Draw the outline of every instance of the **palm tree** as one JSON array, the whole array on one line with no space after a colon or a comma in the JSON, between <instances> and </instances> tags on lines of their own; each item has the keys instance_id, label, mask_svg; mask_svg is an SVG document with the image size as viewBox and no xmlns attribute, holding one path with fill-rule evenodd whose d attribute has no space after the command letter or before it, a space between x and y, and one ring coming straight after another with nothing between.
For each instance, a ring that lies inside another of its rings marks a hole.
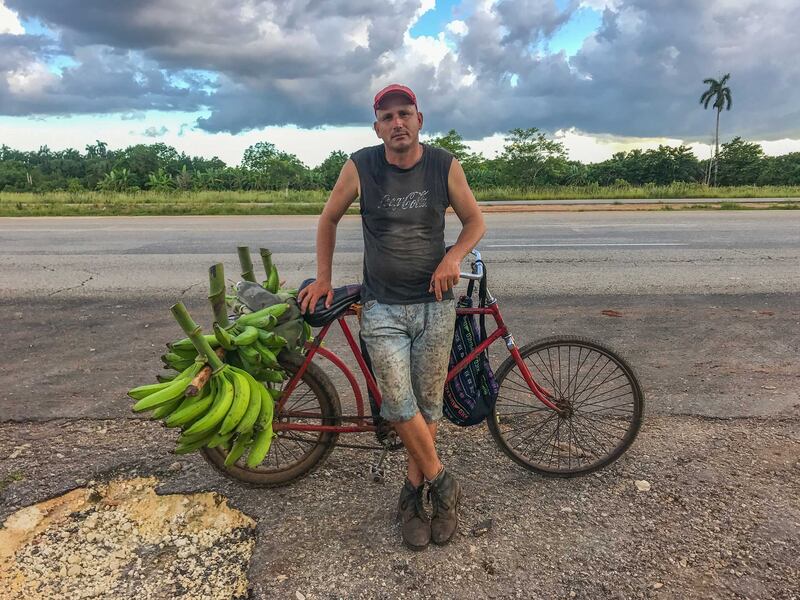
<instances>
[{"instance_id":1,"label":"palm tree","mask_svg":"<svg viewBox=\"0 0 800 600\"><path fill-rule=\"evenodd\" d=\"M704 109L708 108L709 103L713 100L712 106L716 109L715 153L713 162L714 172L714 183L715 187L717 183L719 144L719 116L723 108L730 110L732 103L730 88L725 85L731 76L729 72L719 80L711 78L704 79L703 83L707 84L709 87L702 95L699 102L704 105ZM709 180L710 178L710 169L709 171Z\"/></svg>"}]
</instances>

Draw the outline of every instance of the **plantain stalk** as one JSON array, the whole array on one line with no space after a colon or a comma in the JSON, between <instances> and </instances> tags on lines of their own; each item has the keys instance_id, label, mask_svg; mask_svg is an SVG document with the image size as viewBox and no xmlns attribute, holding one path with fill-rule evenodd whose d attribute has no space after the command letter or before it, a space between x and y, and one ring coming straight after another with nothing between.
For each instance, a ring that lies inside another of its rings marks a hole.
<instances>
[{"instance_id":1,"label":"plantain stalk","mask_svg":"<svg viewBox=\"0 0 800 600\"><path fill-rule=\"evenodd\" d=\"M223 328L227 328L230 324L228 318L226 300L226 294L224 272L224 267L222 263L217 263L209 268L209 299L216 322Z\"/></svg>"},{"instance_id":2,"label":"plantain stalk","mask_svg":"<svg viewBox=\"0 0 800 600\"><path fill-rule=\"evenodd\" d=\"M209 365L205 365L186 388L184 392L186 396L197 396L209 380L212 373L212 369ZM215 352L220 359L224 358L225 350L220 345Z\"/></svg>"},{"instance_id":3,"label":"plantain stalk","mask_svg":"<svg viewBox=\"0 0 800 600\"><path fill-rule=\"evenodd\" d=\"M272 253L269 249L265 248L260 248L260 253L265 273L267 278L269 277L272 266Z\"/></svg>"},{"instance_id":4,"label":"plantain stalk","mask_svg":"<svg viewBox=\"0 0 800 600\"><path fill-rule=\"evenodd\" d=\"M256 282L253 270L253 264L251 258L249 247L245 246L239 246L237 250L242 272L241 275L244 280L252 282Z\"/></svg>"},{"instance_id":5,"label":"plantain stalk","mask_svg":"<svg viewBox=\"0 0 800 600\"><path fill-rule=\"evenodd\" d=\"M195 323L182 302L178 302L171 307L171 311L174 317L180 326L191 340L200 355L204 355L212 369L212 374L223 368L224 364L213 350L203 335L201 327Z\"/></svg>"}]
</instances>

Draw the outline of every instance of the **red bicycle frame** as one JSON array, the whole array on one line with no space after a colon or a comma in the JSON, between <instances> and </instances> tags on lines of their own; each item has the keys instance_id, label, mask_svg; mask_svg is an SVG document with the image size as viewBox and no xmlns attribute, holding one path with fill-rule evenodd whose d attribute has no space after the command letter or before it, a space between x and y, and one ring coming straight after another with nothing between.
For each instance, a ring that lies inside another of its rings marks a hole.
<instances>
[{"instance_id":1,"label":"red bicycle frame","mask_svg":"<svg viewBox=\"0 0 800 600\"><path fill-rule=\"evenodd\" d=\"M323 327L313 341L306 344L307 352L304 363L287 384L275 412L277 418L273 424L273 431L288 430L346 433L375 431L376 427L368 422L372 420L372 415L365 415L362 390L354 374L349 368L336 354L321 346L333 322ZM318 355L329 360L345 375L353 390L356 405L357 415L340 419L353 421L353 425L321 425L281 422L280 416L309 417L319 417L319 413L283 413L283 408L313 359ZM497 301L484 308L456 308L457 315L488 315L494 318L497 328L467 356L448 371L447 382L451 380L472 361L500 338L504 338L509 351L531 391L543 404L558 412L559 408L553 403L551 394L539 386L534 380L502 318ZM376 382L348 325L345 318L358 313L351 307L337 319L347 342L365 379L367 387L380 407L381 395Z\"/></svg>"}]
</instances>

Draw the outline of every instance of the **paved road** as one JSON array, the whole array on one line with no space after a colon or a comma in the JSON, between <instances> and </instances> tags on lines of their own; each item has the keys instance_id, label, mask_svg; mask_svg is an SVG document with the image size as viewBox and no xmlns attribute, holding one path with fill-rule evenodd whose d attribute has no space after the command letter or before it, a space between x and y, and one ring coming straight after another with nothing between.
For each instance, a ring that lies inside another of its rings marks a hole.
<instances>
[{"instance_id":1,"label":"paved road","mask_svg":"<svg viewBox=\"0 0 800 600\"><path fill-rule=\"evenodd\" d=\"M601 339L628 354L646 386L650 413L731 416L800 415L800 372L797 361L800 342L800 213L793 211L487 214L489 232L481 246L490 269L491 285L518 340L523 342L554 333L571 332ZM208 265L223 260L232 279L236 275L236 244L267 245L273 250L283 275L291 285L314 273L313 241L316 217L147 217L139 218L74 218L0 219L0 316L7 325L5 367L0 374L0 420L66 417L130 417L124 391L157 371L161 344L179 335L166 308L181 297L200 319L209 315L205 300ZM335 278L339 284L358 280L362 245L358 217L347 217L339 229ZM448 239L456 239L457 221L448 220ZM605 316L607 308L622 316Z\"/></svg>"},{"instance_id":2,"label":"paved road","mask_svg":"<svg viewBox=\"0 0 800 600\"><path fill-rule=\"evenodd\" d=\"M613 199L564 199L542 200L528 200L510 201L506 200L494 201L481 201L481 205L496 206L564 205L593 205L616 204L703 204L710 203L714 204L724 202L751 204L770 203L797 203L800 198L681 198L663 199L641 198Z\"/></svg>"},{"instance_id":3,"label":"paved road","mask_svg":"<svg viewBox=\"0 0 800 600\"><path fill-rule=\"evenodd\" d=\"M699 212L495 214L487 215L489 231L480 246L491 270L493 287L501 293L538 296L608 293L635 294L797 292L800 288L800 270L796 269L800 252L800 213L792 211L726 212ZM112 297L127 294L173 298L191 285L205 284L208 264L223 260L232 276L236 273L236 244L268 245L278 257L283 275L291 282L314 274L314 235L317 217L233 216L229 217L37 218L0 219L0 294L8 299L31 293L61 297ZM362 244L359 217L345 217L338 232L335 278L341 283L359 279ZM456 239L457 219L448 218L448 240Z\"/></svg>"}]
</instances>

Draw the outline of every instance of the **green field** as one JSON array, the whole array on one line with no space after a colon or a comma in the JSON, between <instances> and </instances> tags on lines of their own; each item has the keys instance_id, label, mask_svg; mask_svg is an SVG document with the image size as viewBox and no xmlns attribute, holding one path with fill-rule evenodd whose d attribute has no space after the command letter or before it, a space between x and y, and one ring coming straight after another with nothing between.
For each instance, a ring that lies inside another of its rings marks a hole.
<instances>
[{"instance_id":1,"label":"green field","mask_svg":"<svg viewBox=\"0 0 800 600\"><path fill-rule=\"evenodd\" d=\"M54 192L38 194L30 193L0 192L0 216L105 216L173 215L302 214L319 214L329 192L322 190L299 191L183 192L145 192L123 193L91 192ZM667 200L677 198L719 199L762 198L800 198L800 186L774 186L708 187L700 185L675 184L668 186L617 187L583 186L568 186L526 189L514 188L492 188L475 190L478 201L574 199L606 199L610 200L639 199ZM703 203L702 208L739 208L735 203L727 202ZM784 208L797 208L797 203L787 203Z\"/></svg>"}]
</instances>

